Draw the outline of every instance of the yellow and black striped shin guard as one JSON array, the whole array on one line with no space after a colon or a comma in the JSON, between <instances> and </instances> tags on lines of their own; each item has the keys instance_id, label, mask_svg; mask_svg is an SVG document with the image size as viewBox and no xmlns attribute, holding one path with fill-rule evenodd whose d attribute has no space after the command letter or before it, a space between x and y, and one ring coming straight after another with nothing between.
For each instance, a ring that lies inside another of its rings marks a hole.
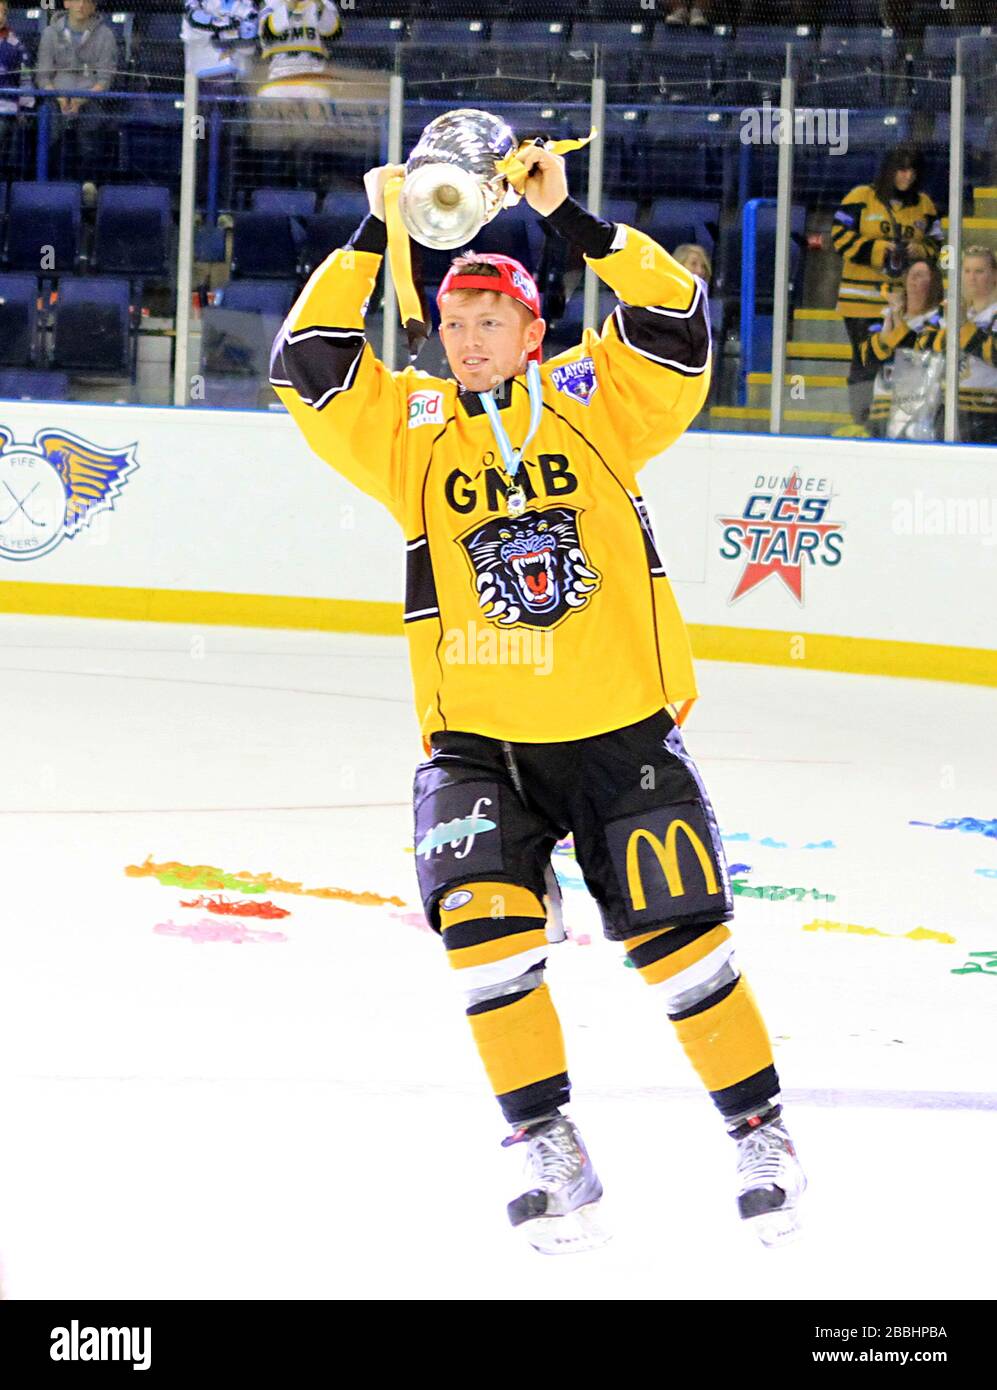
<instances>
[{"instance_id":1,"label":"yellow and black striped shin guard","mask_svg":"<svg viewBox=\"0 0 997 1390\"><path fill-rule=\"evenodd\" d=\"M517 979L541 967L548 953L544 908L536 896L527 889L501 881L468 883L445 896L440 906L441 931L451 966L460 973L460 985L473 1000L466 1010L476 1046L505 1118L512 1124L523 1123L568 1102L569 1089L565 1051L560 1024L547 985L525 981L523 989L514 989ZM511 992L501 993L503 986L513 986Z\"/></svg>"},{"instance_id":2,"label":"yellow and black striped shin guard","mask_svg":"<svg viewBox=\"0 0 997 1390\"><path fill-rule=\"evenodd\" d=\"M626 941L628 954L644 980L661 989L681 1046L721 1113L727 1118L738 1117L755 1108L763 1109L779 1089L770 1039L755 998L745 979L741 975L684 1009L680 997L717 970L732 956L731 935L725 926L662 929ZM678 1012L669 1001L678 1000Z\"/></svg>"}]
</instances>

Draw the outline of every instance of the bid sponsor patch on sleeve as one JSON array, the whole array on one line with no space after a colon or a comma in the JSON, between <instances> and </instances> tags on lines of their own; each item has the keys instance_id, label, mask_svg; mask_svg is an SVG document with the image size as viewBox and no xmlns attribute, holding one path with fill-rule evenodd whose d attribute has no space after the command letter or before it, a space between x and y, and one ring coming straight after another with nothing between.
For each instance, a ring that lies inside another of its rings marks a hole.
<instances>
[{"instance_id":1,"label":"bid sponsor patch on sleeve","mask_svg":"<svg viewBox=\"0 0 997 1390\"><path fill-rule=\"evenodd\" d=\"M435 390L421 390L412 393L408 398L408 427L411 429L422 425L443 423L443 393Z\"/></svg>"}]
</instances>

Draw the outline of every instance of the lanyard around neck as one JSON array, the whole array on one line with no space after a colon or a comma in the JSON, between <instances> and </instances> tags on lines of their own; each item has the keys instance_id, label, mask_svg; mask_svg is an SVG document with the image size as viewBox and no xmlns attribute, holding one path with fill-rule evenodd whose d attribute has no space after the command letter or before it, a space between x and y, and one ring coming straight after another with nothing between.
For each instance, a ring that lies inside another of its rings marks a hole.
<instances>
[{"instance_id":1,"label":"lanyard around neck","mask_svg":"<svg viewBox=\"0 0 997 1390\"><path fill-rule=\"evenodd\" d=\"M498 406L491 391L477 393L492 426L509 484L513 483L525 451L538 429L542 414L542 386L539 367L535 361L530 361L526 375L530 406L530 420L528 432L521 445L513 449L499 414Z\"/></svg>"}]
</instances>

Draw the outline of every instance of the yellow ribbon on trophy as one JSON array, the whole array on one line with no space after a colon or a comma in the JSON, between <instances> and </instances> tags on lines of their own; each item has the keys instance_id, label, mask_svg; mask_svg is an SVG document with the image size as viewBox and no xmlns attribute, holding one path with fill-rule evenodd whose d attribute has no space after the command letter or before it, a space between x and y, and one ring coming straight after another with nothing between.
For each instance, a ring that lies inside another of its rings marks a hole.
<instances>
[{"instance_id":1,"label":"yellow ribbon on trophy","mask_svg":"<svg viewBox=\"0 0 997 1390\"><path fill-rule=\"evenodd\" d=\"M400 319L403 325L422 322L422 306L412 278L411 255L408 232L402 220L398 204L404 176L396 175L386 181L384 188L385 217L387 230L389 263L392 279L399 304ZM523 194L529 173L520 156L527 149L536 144L536 140L522 140L518 147L496 162L496 171L504 176L517 193ZM544 148L559 155L581 148L597 136L598 130L593 126L585 138L568 138L544 143Z\"/></svg>"}]
</instances>

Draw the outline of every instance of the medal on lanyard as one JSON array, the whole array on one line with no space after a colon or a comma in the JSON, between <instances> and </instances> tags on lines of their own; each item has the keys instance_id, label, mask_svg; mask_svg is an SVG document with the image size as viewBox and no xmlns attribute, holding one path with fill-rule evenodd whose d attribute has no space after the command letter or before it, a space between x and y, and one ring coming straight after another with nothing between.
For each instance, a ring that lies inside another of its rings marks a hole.
<instances>
[{"instance_id":1,"label":"medal on lanyard","mask_svg":"<svg viewBox=\"0 0 997 1390\"><path fill-rule=\"evenodd\" d=\"M482 392L478 394L492 427L504 466L503 470L507 486L506 501L507 512L512 517L519 517L526 510L527 500L524 488L516 483L516 477L525 451L539 427L542 413L542 386L539 367L535 361L530 361L527 370L527 386L530 403L530 422L528 432L521 445L514 450L499 416L498 408L492 392Z\"/></svg>"}]
</instances>

